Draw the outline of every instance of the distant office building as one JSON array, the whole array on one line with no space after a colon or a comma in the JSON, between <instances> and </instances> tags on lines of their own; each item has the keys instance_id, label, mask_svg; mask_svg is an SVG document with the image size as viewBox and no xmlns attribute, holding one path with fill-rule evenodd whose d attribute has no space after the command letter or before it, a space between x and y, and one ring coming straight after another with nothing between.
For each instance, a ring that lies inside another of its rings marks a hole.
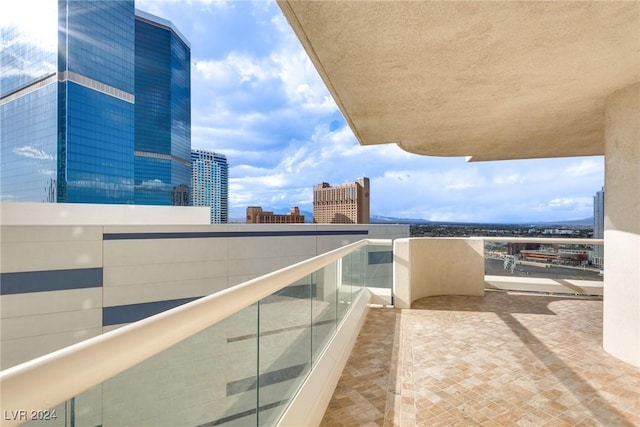
<instances>
[{"instance_id":1,"label":"distant office building","mask_svg":"<svg viewBox=\"0 0 640 427\"><path fill-rule=\"evenodd\" d=\"M4 47L0 52L0 140L0 199L12 201L129 204L188 204L189 169L190 135L190 52L186 41L168 21L135 10L133 1L87 1L43 0L26 15L9 18L13 24L0 28ZM15 8L4 8L3 12L12 13ZM22 25L26 20L33 25Z\"/></svg>"},{"instance_id":2,"label":"distant office building","mask_svg":"<svg viewBox=\"0 0 640 427\"><path fill-rule=\"evenodd\" d=\"M211 151L201 150L191 150L191 199L193 206L209 206L211 209L211 223L228 223L228 166L226 156Z\"/></svg>"},{"instance_id":3,"label":"distant office building","mask_svg":"<svg viewBox=\"0 0 640 427\"><path fill-rule=\"evenodd\" d=\"M250 206L247 208L246 223L257 224L285 224L304 223L305 219L304 215L301 215L298 207L292 207L289 213L285 214L275 214L271 211L263 211L261 207L257 206Z\"/></svg>"},{"instance_id":4,"label":"distant office building","mask_svg":"<svg viewBox=\"0 0 640 427\"><path fill-rule=\"evenodd\" d=\"M325 182L319 184L314 187L313 198L313 214L315 223L350 223L365 224L370 222L370 189L369 178L358 178L356 182L344 184L336 187L331 186Z\"/></svg>"},{"instance_id":5,"label":"distant office building","mask_svg":"<svg viewBox=\"0 0 640 427\"><path fill-rule=\"evenodd\" d=\"M604 194L604 186L601 191L598 191L594 197L594 215L593 234L593 238L600 239L604 239L604 217L605 213ZM594 264L602 266L603 265L604 249L603 245L598 245L594 247Z\"/></svg>"}]
</instances>

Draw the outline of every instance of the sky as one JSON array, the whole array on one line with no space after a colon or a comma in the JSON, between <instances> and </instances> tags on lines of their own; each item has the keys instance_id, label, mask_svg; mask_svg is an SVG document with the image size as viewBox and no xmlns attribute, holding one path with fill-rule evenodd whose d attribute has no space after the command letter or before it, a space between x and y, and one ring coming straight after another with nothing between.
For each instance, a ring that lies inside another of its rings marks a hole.
<instances>
[{"instance_id":1,"label":"sky","mask_svg":"<svg viewBox=\"0 0 640 427\"><path fill-rule=\"evenodd\" d=\"M280 213L288 212L293 205L312 213L313 186L321 182L337 185L354 181L363 175L371 179L371 215L439 221L510 223L559 221L589 218L593 215L593 196L604 185L604 160L603 156L467 163L463 157L446 158L423 156L407 153L394 145L360 146L318 74L275 1L169 0L136 0L136 8L170 20L191 44L192 148L211 150L226 155L229 166L229 218L244 218L246 206L255 205Z\"/></svg>"}]
</instances>

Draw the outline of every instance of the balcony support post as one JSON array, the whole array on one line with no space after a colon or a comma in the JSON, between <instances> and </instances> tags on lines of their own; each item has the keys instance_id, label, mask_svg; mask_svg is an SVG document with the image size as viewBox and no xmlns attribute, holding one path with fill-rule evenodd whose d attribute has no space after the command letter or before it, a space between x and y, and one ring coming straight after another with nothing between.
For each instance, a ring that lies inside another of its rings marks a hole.
<instances>
[{"instance_id":1,"label":"balcony support post","mask_svg":"<svg viewBox=\"0 0 640 427\"><path fill-rule=\"evenodd\" d=\"M603 348L615 357L640 367L640 159L640 81L614 93L607 100L605 122L605 218L604 231L605 251L604 260Z\"/></svg>"}]
</instances>

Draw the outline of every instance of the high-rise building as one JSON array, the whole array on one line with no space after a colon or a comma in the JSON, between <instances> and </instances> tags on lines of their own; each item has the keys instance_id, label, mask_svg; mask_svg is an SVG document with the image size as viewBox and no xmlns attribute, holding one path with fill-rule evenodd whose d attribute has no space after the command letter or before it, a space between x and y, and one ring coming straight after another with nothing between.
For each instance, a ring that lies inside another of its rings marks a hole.
<instances>
[{"instance_id":1,"label":"high-rise building","mask_svg":"<svg viewBox=\"0 0 640 427\"><path fill-rule=\"evenodd\" d=\"M369 223L370 219L370 190L369 177L358 178L354 183L348 183L334 187L325 182L318 184L314 187L313 198L313 214L315 223L355 223L362 224Z\"/></svg>"},{"instance_id":2,"label":"high-rise building","mask_svg":"<svg viewBox=\"0 0 640 427\"><path fill-rule=\"evenodd\" d=\"M189 205L189 187L191 179L191 157L190 66L190 47L185 37L175 28L171 22L137 10L135 20L135 152L134 160L135 203L150 205Z\"/></svg>"},{"instance_id":3,"label":"high-rise building","mask_svg":"<svg viewBox=\"0 0 640 427\"><path fill-rule=\"evenodd\" d=\"M598 191L594 197L594 213L593 234L593 238L600 239L604 239L604 217L605 213L604 192L604 186L601 191ZM603 265L604 251L603 245L596 245L594 248L594 263L598 265Z\"/></svg>"},{"instance_id":4,"label":"high-rise building","mask_svg":"<svg viewBox=\"0 0 640 427\"><path fill-rule=\"evenodd\" d=\"M300 212L299 207L292 207L289 213L283 214L276 214L272 211L265 211L259 206L250 206L247 208L246 223L257 224L284 224L305 223L305 217Z\"/></svg>"},{"instance_id":5,"label":"high-rise building","mask_svg":"<svg viewBox=\"0 0 640 427\"><path fill-rule=\"evenodd\" d=\"M226 156L211 151L201 150L191 150L191 169L192 173L191 184L191 201L193 206L209 206L211 209L211 223L228 223L228 166Z\"/></svg>"},{"instance_id":6,"label":"high-rise building","mask_svg":"<svg viewBox=\"0 0 640 427\"><path fill-rule=\"evenodd\" d=\"M135 10L133 0L108 1L44 0L29 11L29 16L16 15L11 25L2 27L0 90L1 145L0 200L15 201L130 204L185 204L184 193L189 184L190 114L189 46L169 22ZM18 8L5 8L3 12L20 13Z\"/></svg>"}]
</instances>

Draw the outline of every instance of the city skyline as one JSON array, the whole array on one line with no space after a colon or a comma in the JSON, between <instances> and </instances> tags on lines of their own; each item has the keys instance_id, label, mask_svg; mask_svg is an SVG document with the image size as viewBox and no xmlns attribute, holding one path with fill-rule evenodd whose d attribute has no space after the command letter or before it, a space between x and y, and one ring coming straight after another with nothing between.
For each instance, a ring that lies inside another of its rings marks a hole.
<instances>
[{"instance_id":1,"label":"city skyline","mask_svg":"<svg viewBox=\"0 0 640 427\"><path fill-rule=\"evenodd\" d=\"M285 211L292 205L307 211L312 210L313 185L324 180L338 184L350 181L353 175L370 177L372 190L371 214L402 218L417 218L435 221L529 222L582 219L590 216L593 209L593 193L603 186L604 162L602 156L575 158L466 163L464 158L445 158L423 157L406 153L393 144L360 147L275 2L192 1L188 3L151 0L137 0L137 8L172 21L192 44L192 148L212 150L226 155L229 161L229 218L243 218L246 206L254 204L278 211ZM28 0L18 5L28 11L36 0ZM37 22L23 23L37 27Z\"/></svg>"},{"instance_id":2,"label":"city skyline","mask_svg":"<svg viewBox=\"0 0 640 427\"><path fill-rule=\"evenodd\" d=\"M594 192L603 187L604 163L602 157L508 161L481 163L466 163L464 158L440 158L416 156L405 152L393 144L363 147L359 145L284 17L274 2L257 2L193 1L188 4L150 0L137 0L136 7L172 20L192 43L192 147L218 151L227 155L230 167L230 218L242 218L247 205L258 205L285 213L292 205L306 211L312 211L313 186L318 182L326 181L338 184L350 181L354 175L371 177L371 215L445 221L514 222L572 220L592 216Z\"/></svg>"}]
</instances>

